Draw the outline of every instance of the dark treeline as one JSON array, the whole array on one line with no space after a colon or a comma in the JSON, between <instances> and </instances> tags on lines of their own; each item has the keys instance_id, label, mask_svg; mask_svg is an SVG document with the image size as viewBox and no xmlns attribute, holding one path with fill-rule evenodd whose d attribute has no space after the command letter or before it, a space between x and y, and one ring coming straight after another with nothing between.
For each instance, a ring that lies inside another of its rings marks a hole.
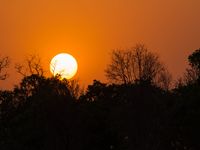
<instances>
[{"instance_id":1,"label":"dark treeline","mask_svg":"<svg viewBox=\"0 0 200 150\"><path fill-rule=\"evenodd\" d=\"M139 57L130 59L143 60L145 61L136 61L136 64L131 63L132 67L132 72L126 71L127 65L121 73L115 65L122 64L115 60L120 60L130 65L127 55L130 51L123 53L120 51L114 51L111 63L106 70L106 74L111 81L109 85L96 80L89 86L85 92L78 95L75 87L68 80L59 80L59 76L51 78L44 77L42 74L32 74L24 77L19 85L15 87L12 91L0 91L0 149L3 150L101 150L200 150L200 142L199 138L200 132L200 50L194 51L188 58L190 67L186 71L182 78L178 80L174 88L169 89L169 76L167 72L154 54L142 51L144 54L134 50Z\"/></svg>"}]
</instances>

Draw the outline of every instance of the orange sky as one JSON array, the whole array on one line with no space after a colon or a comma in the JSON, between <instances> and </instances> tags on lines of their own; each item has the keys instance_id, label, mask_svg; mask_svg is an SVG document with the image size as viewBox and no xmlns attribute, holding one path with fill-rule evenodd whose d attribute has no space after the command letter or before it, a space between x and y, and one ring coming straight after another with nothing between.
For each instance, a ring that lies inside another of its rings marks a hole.
<instances>
[{"instance_id":1,"label":"orange sky","mask_svg":"<svg viewBox=\"0 0 200 150\"><path fill-rule=\"evenodd\" d=\"M124 48L134 46L135 43L142 42L146 44L151 50L157 52L160 56L162 61L167 65L169 70L175 78L183 73L187 63L187 56L194 50L200 47L199 39L200 35L200 0L120 0L0 0L0 55L8 55L11 59L12 63L9 70L10 76L6 81L0 81L0 88L9 88L18 83L18 77L14 69L14 64L23 60L28 55L34 52L39 54L42 58L46 70L48 70L48 64L51 58L58 53L63 52L67 52L73 55L78 60L79 66L79 70L77 76L84 85L91 83L93 79L98 79L102 81L106 81L104 74L104 70L110 59L109 53L115 48Z\"/></svg>"}]
</instances>

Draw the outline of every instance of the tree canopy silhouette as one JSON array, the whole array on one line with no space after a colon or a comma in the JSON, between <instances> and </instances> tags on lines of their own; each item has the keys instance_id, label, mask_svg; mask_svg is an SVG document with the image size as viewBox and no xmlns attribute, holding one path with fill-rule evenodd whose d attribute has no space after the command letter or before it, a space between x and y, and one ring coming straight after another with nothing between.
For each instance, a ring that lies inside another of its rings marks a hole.
<instances>
[{"instance_id":1,"label":"tree canopy silhouette","mask_svg":"<svg viewBox=\"0 0 200 150\"><path fill-rule=\"evenodd\" d=\"M193 69L197 72L198 76L200 76L200 49L195 50L191 55L189 55L188 59L190 64Z\"/></svg>"},{"instance_id":2,"label":"tree canopy silhouette","mask_svg":"<svg viewBox=\"0 0 200 150\"><path fill-rule=\"evenodd\" d=\"M136 72L125 72L125 75L137 75L137 78L129 78L125 83L120 76L116 76L122 79L112 84L107 84L95 79L92 84L88 86L86 91L80 94L77 80L72 83L66 80L60 80L59 76L48 78L38 73L24 76L19 85L15 86L14 90L0 90L0 150L7 150L77 150L134 150L199 150L200 146L198 137L200 133L200 101L200 85L198 79L170 90L165 90L153 82L155 78L162 75L163 70L153 72L156 67L150 68L149 64L155 65L160 62L155 56L147 51L143 52L143 46L141 53L138 49L136 62L140 62L142 64L134 63ZM198 73L198 64L200 64L198 57L199 50L190 55L188 59L192 69ZM122 59L122 63L129 64L127 61L132 61L128 56L126 51L118 51L119 56L127 59ZM146 65L144 60L137 59L151 60ZM133 67L124 65L128 69ZM150 74L145 73L150 72Z\"/></svg>"},{"instance_id":3,"label":"tree canopy silhouette","mask_svg":"<svg viewBox=\"0 0 200 150\"><path fill-rule=\"evenodd\" d=\"M193 52L193 53L188 56L188 59L189 67L187 67L185 72L183 76L184 77L179 78L177 84L176 82L177 86L185 86L189 84L194 84L198 81L200 80L200 49L198 49Z\"/></svg>"}]
</instances>

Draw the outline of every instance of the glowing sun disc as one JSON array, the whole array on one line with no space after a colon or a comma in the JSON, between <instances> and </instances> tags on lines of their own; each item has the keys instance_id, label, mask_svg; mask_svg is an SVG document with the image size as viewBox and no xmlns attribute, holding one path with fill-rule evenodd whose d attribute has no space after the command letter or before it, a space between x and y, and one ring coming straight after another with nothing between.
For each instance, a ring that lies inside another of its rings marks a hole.
<instances>
[{"instance_id":1,"label":"glowing sun disc","mask_svg":"<svg viewBox=\"0 0 200 150\"><path fill-rule=\"evenodd\" d=\"M78 68L78 65L76 60L72 55L65 53L61 53L53 57L50 63L50 70L51 72L54 76L59 75L60 75L62 79L67 78L65 79L70 79L74 77L77 72Z\"/></svg>"}]
</instances>

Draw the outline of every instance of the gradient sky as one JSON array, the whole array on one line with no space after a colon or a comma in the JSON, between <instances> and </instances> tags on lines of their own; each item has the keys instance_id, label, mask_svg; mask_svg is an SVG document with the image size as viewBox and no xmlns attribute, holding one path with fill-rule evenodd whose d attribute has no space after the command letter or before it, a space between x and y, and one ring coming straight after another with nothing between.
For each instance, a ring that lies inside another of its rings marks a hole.
<instances>
[{"instance_id":1,"label":"gradient sky","mask_svg":"<svg viewBox=\"0 0 200 150\"><path fill-rule=\"evenodd\" d=\"M14 69L14 64L23 61L28 54L35 53L39 54L43 61L45 68L48 72L50 59L55 55L61 52L66 52L71 54L78 60L79 70L76 77L80 79L81 83L87 86L94 79L98 79L102 81L106 81L104 71L110 59L110 53L112 49L119 48L127 48L133 46L139 42L145 43L148 48L157 53L173 75L174 79L182 75L187 65L187 56L200 46L200 0L107 0L0 0L0 55L10 57L12 63L9 71L10 77L5 81L0 81L0 88L10 88L19 82L19 78Z\"/></svg>"}]
</instances>

